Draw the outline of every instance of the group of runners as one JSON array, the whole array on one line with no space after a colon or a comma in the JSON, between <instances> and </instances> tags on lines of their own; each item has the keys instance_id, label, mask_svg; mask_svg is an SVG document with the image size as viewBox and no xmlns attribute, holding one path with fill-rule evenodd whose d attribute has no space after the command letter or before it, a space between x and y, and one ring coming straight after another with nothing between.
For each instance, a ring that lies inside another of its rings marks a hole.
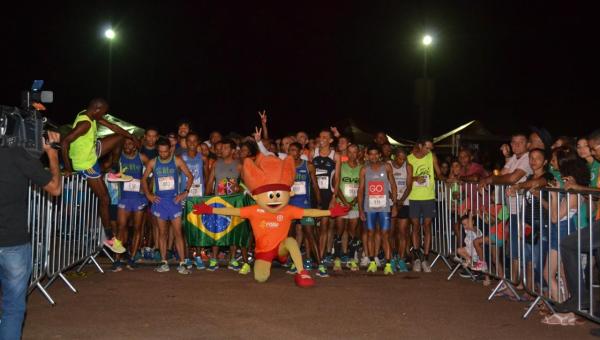
<instances>
[{"instance_id":1,"label":"group of runners","mask_svg":"<svg viewBox=\"0 0 600 340\"><path fill-rule=\"evenodd\" d=\"M400 148L392 148L385 133L378 132L370 146L354 145L349 137L341 135L335 127L323 129L313 141L303 131L275 140L269 137L266 112L259 112L260 125L251 136L225 138L215 130L205 142L185 121L164 139L156 128L147 128L141 139L102 118L108 111L108 103L102 99L95 99L76 117L72 130L62 141L64 174L68 176L75 171L85 178L99 199L99 214L107 236L105 244L117 254L114 271L136 268L142 246L152 247L160 252L160 264L155 270L162 273L170 270L168 259L171 251L179 262L177 272L188 275L194 267L213 271L219 269L219 247L215 246L199 249L187 247L182 226L183 203L189 198L210 195L228 195L245 192L240 166L245 158L254 159L259 152L283 158L292 157L297 168L290 204L303 208L328 209L338 203L351 208L347 216L334 218L306 218L296 221L290 232L304 248L305 267L316 270L316 276L327 277L329 270L339 271L346 267L353 272L364 266L368 272L377 272L380 267L387 276L399 271L431 271L428 260L431 247L431 224L435 214L435 179L442 175L431 141L426 138L419 139L410 152ZM229 246L229 255L227 267L242 274L250 273L248 247ZM97 140L97 123L109 128L114 134ZM120 196L110 195L109 188L117 186ZM296 272L293 264L283 264L291 274ZM111 215L111 204L117 208Z\"/></svg>"}]
</instances>

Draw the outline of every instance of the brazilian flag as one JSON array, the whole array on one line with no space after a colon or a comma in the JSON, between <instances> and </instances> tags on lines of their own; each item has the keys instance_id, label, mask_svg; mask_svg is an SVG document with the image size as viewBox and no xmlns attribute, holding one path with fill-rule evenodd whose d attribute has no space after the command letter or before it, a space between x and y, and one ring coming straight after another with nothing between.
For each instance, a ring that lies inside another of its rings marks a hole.
<instances>
[{"instance_id":1,"label":"brazilian flag","mask_svg":"<svg viewBox=\"0 0 600 340\"><path fill-rule=\"evenodd\" d=\"M237 216L211 215L197 215L193 213L193 206L202 202L215 208L222 208L226 207L235 208L251 205L255 203L250 196L241 193L232 195L218 196L208 196L189 198L186 201L184 212L183 225L188 244L195 247L224 246L234 245L247 247L251 233L250 225L248 221Z\"/></svg>"}]
</instances>

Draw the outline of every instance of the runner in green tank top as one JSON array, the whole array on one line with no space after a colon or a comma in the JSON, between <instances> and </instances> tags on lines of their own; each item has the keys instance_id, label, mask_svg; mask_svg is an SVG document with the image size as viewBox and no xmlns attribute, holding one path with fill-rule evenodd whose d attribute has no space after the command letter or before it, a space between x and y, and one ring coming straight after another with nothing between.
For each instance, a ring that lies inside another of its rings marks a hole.
<instances>
[{"instance_id":1,"label":"runner in green tank top","mask_svg":"<svg viewBox=\"0 0 600 340\"><path fill-rule=\"evenodd\" d=\"M342 163L338 182L337 201L345 206L349 206L351 209L346 216L336 218L336 234L334 242L335 254L334 267L334 271L342 271L342 264L346 264L348 268L354 271L358 270L358 263L354 256L360 237L357 237L356 232L359 217L358 210L358 201L357 197L360 175L360 171L362 167L358 162L358 147L352 144L347 147L347 154L348 160Z\"/></svg>"},{"instance_id":2,"label":"runner in green tank top","mask_svg":"<svg viewBox=\"0 0 600 340\"><path fill-rule=\"evenodd\" d=\"M413 271L417 271L431 272L428 262L428 258L431 246L431 230L432 220L435 216L436 203L435 198L435 179L437 175L440 179L441 172L436 157L426 145L432 141L427 138L420 138L407 159L413 170L413 182L412 189L409 195L409 214L413 227L412 231L413 249ZM421 217L423 221L423 232L424 236L423 245L423 252L420 251L421 239Z\"/></svg>"},{"instance_id":3,"label":"runner in green tank top","mask_svg":"<svg viewBox=\"0 0 600 340\"><path fill-rule=\"evenodd\" d=\"M109 105L104 99L96 98L89 102L87 109L79 113L76 118L71 132L63 139L61 143L64 166L64 176L69 177L75 169L83 177L99 200L99 210L101 221L109 239L104 243L114 251L120 253L125 251L120 241L115 238L109 228L110 222L109 206L110 202L108 191L102 177L100 166L98 159L113 152L115 161L119 157L120 151L119 147L125 138L131 138L139 149L141 143L132 135L117 125L107 122L103 117L108 111ZM116 133L97 140L97 123L106 127Z\"/></svg>"}]
</instances>

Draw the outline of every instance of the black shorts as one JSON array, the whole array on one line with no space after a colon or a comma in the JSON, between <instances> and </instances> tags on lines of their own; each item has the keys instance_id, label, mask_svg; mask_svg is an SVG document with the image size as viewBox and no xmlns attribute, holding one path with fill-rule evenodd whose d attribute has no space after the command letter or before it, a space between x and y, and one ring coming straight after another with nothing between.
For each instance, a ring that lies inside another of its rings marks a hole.
<instances>
[{"instance_id":1,"label":"black shorts","mask_svg":"<svg viewBox=\"0 0 600 340\"><path fill-rule=\"evenodd\" d=\"M400 205L402 206L397 206L397 214L396 218L401 219L408 219L409 217L409 213L410 209L408 205Z\"/></svg>"},{"instance_id":2,"label":"black shorts","mask_svg":"<svg viewBox=\"0 0 600 340\"><path fill-rule=\"evenodd\" d=\"M333 193L329 190L320 190L320 194L321 202L318 208L324 210L329 210L329 205L333 196Z\"/></svg>"},{"instance_id":3,"label":"black shorts","mask_svg":"<svg viewBox=\"0 0 600 340\"><path fill-rule=\"evenodd\" d=\"M436 218L436 203L435 199L432 200L410 200L409 203L410 210L409 213L410 218L416 219L421 217L426 218Z\"/></svg>"}]
</instances>

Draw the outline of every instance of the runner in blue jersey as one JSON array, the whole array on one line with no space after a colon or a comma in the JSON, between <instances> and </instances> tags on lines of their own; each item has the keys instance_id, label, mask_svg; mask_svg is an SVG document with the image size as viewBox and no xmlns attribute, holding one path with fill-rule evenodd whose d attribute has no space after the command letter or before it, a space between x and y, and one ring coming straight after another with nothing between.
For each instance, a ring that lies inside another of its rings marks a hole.
<instances>
[{"instance_id":1,"label":"runner in blue jersey","mask_svg":"<svg viewBox=\"0 0 600 340\"><path fill-rule=\"evenodd\" d=\"M181 205L181 201L186 198L193 182L193 176L183 160L178 156L171 154L169 141L162 139L157 143L158 153L158 157L149 161L141 181L143 191L148 199L152 204L152 212L158 218L159 232L159 245L162 264L155 270L158 272L165 272L170 270L166 259L168 230L166 221L170 221L174 232L176 248L179 256L180 262L177 270L181 274L189 274L190 272L184 265L185 261L184 242L183 238L181 217L182 213ZM185 189L182 193L178 193L177 185L178 181L179 171L183 172L186 177L192 179L187 184ZM151 193L147 180L152 172L154 180L154 189Z\"/></svg>"},{"instance_id":2,"label":"runner in blue jersey","mask_svg":"<svg viewBox=\"0 0 600 340\"><path fill-rule=\"evenodd\" d=\"M186 164L193 176L193 180L181 175L180 182L180 192L184 191L190 179L192 182L187 198L202 197L205 191L204 181L205 175L208 171L208 163L206 158L199 151L199 135L194 132L189 132L185 138L187 148L181 155L182 159ZM190 255L189 259L186 263L186 267L191 270L192 266L192 259L194 259L198 270L206 269L199 252L195 247L188 247L188 255Z\"/></svg>"},{"instance_id":3,"label":"runner in blue jersey","mask_svg":"<svg viewBox=\"0 0 600 340\"><path fill-rule=\"evenodd\" d=\"M130 181L120 183L120 189L121 195L118 203L117 226L118 239L125 245L128 238L128 221L133 213L133 220L134 234L130 246L130 257L127 264L127 268L131 270L136 267L134 257L141 244L142 236L142 221L145 208L148 202L141 190L141 179L143 175L143 168L148 163L149 159L138 151L133 140L126 139L123 145L123 149L119 159L120 172L125 175L134 178ZM122 270L121 254L116 254L117 259L114 271L118 271Z\"/></svg>"},{"instance_id":4,"label":"runner in blue jersey","mask_svg":"<svg viewBox=\"0 0 600 340\"><path fill-rule=\"evenodd\" d=\"M292 187L293 195L290 199L289 204L302 208L311 209L311 194L314 194L317 202L320 203L320 195L314 167L311 163L305 160L301 159L302 153L302 144L295 142L288 146L288 156L294 159L296 167L296 175L294 184ZM315 256L318 264L322 258L320 258L314 233L315 220L309 216L300 220L293 221L296 227L296 238L298 243L302 245L302 239L304 238L306 254L304 266L309 271L312 267L312 259L311 254ZM293 265L288 272L292 274L296 274Z\"/></svg>"}]
</instances>

